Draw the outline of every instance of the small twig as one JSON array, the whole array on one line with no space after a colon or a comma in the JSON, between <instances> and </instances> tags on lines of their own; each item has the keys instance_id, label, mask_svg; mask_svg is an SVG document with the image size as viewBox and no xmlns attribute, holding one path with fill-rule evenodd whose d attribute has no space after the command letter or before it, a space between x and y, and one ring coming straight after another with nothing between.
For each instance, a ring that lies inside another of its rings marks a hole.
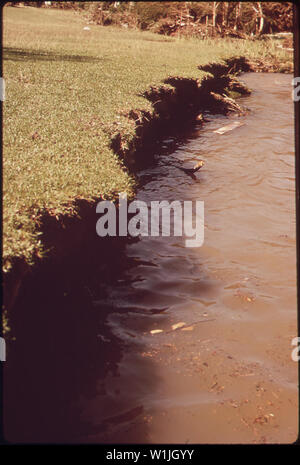
<instances>
[{"instance_id":1,"label":"small twig","mask_svg":"<svg viewBox=\"0 0 300 465\"><path fill-rule=\"evenodd\" d=\"M216 319L208 319L204 320L200 320L193 323L189 323L184 325L185 326L181 326L173 330L172 328L171 330L164 332L167 334L175 331L180 330L184 328L194 326L198 324L204 322L213 321Z\"/></svg>"}]
</instances>

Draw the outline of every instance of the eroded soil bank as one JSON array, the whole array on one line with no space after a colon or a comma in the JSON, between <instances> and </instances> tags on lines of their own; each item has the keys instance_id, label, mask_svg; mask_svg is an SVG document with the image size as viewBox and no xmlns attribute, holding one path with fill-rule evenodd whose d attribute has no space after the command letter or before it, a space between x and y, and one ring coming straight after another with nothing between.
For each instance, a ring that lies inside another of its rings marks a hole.
<instances>
[{"instance_id":1,"label":"eroded soil bank","mask_svg":"<svg viewBox=\"0 0 300 465\"><path fill-rule=\"evenodd\" d=\"M234 93L234 97L247 94L251 91L231 74L243 71L248 71L252 68L244 57L236 57L225 61L223 65L219 64L200 68L209 73L201 82L193 79L170 78L159 88L150 88L144 95L152 104L153 112L142 112L138 110L132 110L127 116L134 128L134 133L130 137L126 134L118 132L111 136L111 149L125 161L125 165L134 173L137 168L151 161L152 154L164 135L188 126L194 122L203 123L203 112L227 114L231 112L239 111L238 105L229 97L224 96ZM36 274L42 272L43 267L58 266L70 255L76 255L77 248L87 247L94 232L96 202L89 202L82 199L74 200L71 216L65 215L56 216L42 210L36 220L36 232L40 234L40 239L43 246L43 253L37 252L35 259L35 265L29 265L25 259L21 257L15 258L10 269L3 274L4 287L5 333L9 325L9 315L14 305L22 285L28 285L24 283L25 276L30 281L35 279ZM110 247L109 240L105 247Z\"/></svg>"},{"instance_id":2,"label":"eroded soil bank","mask_svg":"<svg viewBox=\"0 0 300 465\"><path fill-rule=\"evenodd\" d=\"M280 77L269 75L280 83L273 82L275 106L259 117L266 102L253 109L246 96L244 102L254 113L252 125L258 117L257 126L247 127L249 115L241 116L246 124L235 133L222 136L211 132L229 121L224 116L206 116L210 121L179 132L183 122L194 120L205 108L186 109L175 128L175 132L162 140L160 153L153 149L148 154L155 164L139 172L140 195L167 198L171 191L209 201L208 245L196 255L178 244L161 243L159 247L139 241L99 240L95 234L96 217L93 206L81 204L82 219L65 219L65 223L45 218L45 242L52 251L49 261L25 280L11 309L12 334L16 339L8 344L8 358L4 372L5 433L8 440L24 442L176 442L289 442L296 437L296 365L290 358L290 339L295 335L295 268L291 267L289 276L278 279L276 272L285 268L284 261L295 259L294 232L289 223L294 217L292 198L294 185L292 148L286 155L286 143L291 140L292 117L279 123L283 133L272 135L272 149L268 143L271 137L257 132L264 125L270 135L274 118L283 114L280 108L289 93ZM205 159L206 165L197 182L175 168L175 162L191 163L199 158ZM257 235L257 229L269 219L272 232L274 195L276 199L278 223L271 238L264 229ZM213 93L222 93L222 73L216 78L210 77L205 81ZM256 143L262 144L258 153L246 153L246 140L253 140L255 134ZM180 321L190 324L189 329L167 332ZM240 198L236 216L231 202ZM255 206L262 209L256 219L252 216ZM150 332L154 329L164 329L154 337ZM247 254L246 244L249 239L253 246ZM199 318L215 320L196 324ZM289 215L280 221L279 212ZM258 95L258 102L269 86ZM267 123L268 114L272 114L272 121ZM251 237L242 235L247 230Z\"/></svg>"}]
</instances>

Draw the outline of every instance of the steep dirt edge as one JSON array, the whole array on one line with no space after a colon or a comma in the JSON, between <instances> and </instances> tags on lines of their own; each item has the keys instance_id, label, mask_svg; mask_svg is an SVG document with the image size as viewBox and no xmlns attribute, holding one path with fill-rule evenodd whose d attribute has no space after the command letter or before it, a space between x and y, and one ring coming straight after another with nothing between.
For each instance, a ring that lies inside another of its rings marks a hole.
<instances>
[{"instance_id":1,"label":"steep dirt edge","mask_svg":"<svg viewBox=\"0 0 300 465\"><path fill-rule=\"evenodd\" d=\"M163 135L167 135L170 130L180 126L184 123L196 121L203 122L202 112L221 113L227 114L231 111L237 111L238 105L231 99L223 96L233 91L243 95L251 92L230 73L252 70L244 57L234 57L221 64L210 64L198 68L210 74L199 80L176 77L167 79L164 83L169 86L152 87L143 94L152 104L153 109L152 113L139 110L131 110L127 117L132 120L135 126L134 135L129 142L124 140L124 136L120 132L111 139L111 147L119 156L123 158L127 167L132 170L136 168L143 157L149 156L153 147ZM77 211L77 215L71 217L66 215L59 218L53 216L47 211L43 212L39 220L39 230L42 234L41 239L47 254L44 258L36 257L35 264L30 266L23 258L15 258L10 271L3 273L4 307L4 333L8 332L7 322L9 318L9 314L14 306L22 286L26 286L30 282L39 274L50 267L63 266L65 261L70 261L70 257L91 247L91 237L96 238L95 229L96 220L95 209L96 202L89 202L82 199L75 201ZM104 259L110 259L108 251L118 247L122 242L115 237L100 241Z\"/></svg>"}]
</instances>

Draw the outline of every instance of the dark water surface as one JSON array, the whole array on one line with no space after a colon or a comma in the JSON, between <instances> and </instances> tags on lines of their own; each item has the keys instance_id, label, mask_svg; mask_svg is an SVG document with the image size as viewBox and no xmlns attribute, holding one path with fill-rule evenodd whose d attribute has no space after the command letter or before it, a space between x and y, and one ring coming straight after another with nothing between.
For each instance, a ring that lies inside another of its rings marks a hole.
<instances>
[{"instance_id":1,"label":"dark water surface","mask_svg":"<svg viewBox=\"0 0 300 465\"><path fill-rule=\"evenodd\" d=\"M114 307L107 319L112 332L124 343L123 354L116 371L105 377L105 390L90 400L82 399L83 417L97 424L103 417L107 418L106 431L85 437L85 441L168 443L278 442L294 441L297 435L297 364L291 360L291 339L297 335L296 288L295 209L293 104L291 98L291 76L272 74L247 74L242 79L255 91L241 102L252 111L244 117L233 116L230 120L243 120L245 125L223 135L215 134L214 130L231 122L223 116L211 118L203 128L195 129L188 139L170 154L159 154L155 166L140 173L142 186L137 195L138 200L205 200L205 239L202 248L185 248L184 238L172 237L144 238L127 247L127 255L135 262L109 290L106 303ZM192 166L201 158L206 164L193 180L174 165ZM169 332L178 321L193 325L189 328ZM164 141L165 149L173 143L172 138ZM150 334L154 329L163 329L162 333Z\"/></svg>"},{"instance_id":2,"label":"dark water surface","mask_svg":"<svg viewBox=\"0 0 300 465\"><path fill-rule=\"evenodd\" d=\"M185 237L144 237L127 245L116 272L103 287L100 297L96 298L97 276L87 286L92 296L91 309L100 328L97 337L101 345L101 351L91 348L92 363L81 361L85 368L74 379L75 388L69 378L68 391L79 391L74 401L82 427L72 420L64 424L66 414L63 406L61 417L48 415L48 421L58 423L49 432L49 440L106 443L233 443L292 442L297 438L298 410L297 364L291 358L291 341L297 334L295 213L294 128L291 75L271 74L246 74L241 78L254 92L240 101L252 111L243 117L208 116L209 122L193 129L182 143L174 138L166 139L152 166L139 172L140 187L137 198L149 202L155 200L203 200L205 204L205 237L203 247L185 248ZM206 163L193 179L175 166L192 166L201 158ZM68 402L62 375L61 385L57 382L55 398L57 407ZM245 125L222 135L213 132L219 128L235 120L243 121ZM171 326L178 323L190 325L173 331ZM89 390L84 384L87 375ZM163 332L151 334L159 328ZM60 430L59 417L64 427Z\"/></svg>"}]
</instances>

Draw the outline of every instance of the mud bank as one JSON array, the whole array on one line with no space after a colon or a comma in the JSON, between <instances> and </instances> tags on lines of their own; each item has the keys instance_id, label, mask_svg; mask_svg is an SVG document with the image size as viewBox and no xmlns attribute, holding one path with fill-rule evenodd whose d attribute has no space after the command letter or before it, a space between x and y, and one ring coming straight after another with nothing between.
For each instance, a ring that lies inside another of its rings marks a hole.
<instances>
[{"instance_id":1,"label":"mud bank","mask_svg":"<svg viewBox=\"0 0 300 465\"><path fill-rule=\"evenodd\" d=\"M136 173L140 185L135 195L138 200L205 199L208 230L204 244L199 251L181 247L177 239L142 238L125 246L97 238L94 242L77 248L57 266L43 266L33 279L24 282L11 315L12 331L16 339L8 344L8 356L4 368L5 438L12 442L99 443L146 443L285 442L295 439L297 415L297 366L291 359L291 340L296 334L295 268L291 266L295 258L292 199L293 193L292 103L288 100L290 76L255 76L251 74L242 77L255 92L242 100L252 111L244 117L232 116L231 120L248 122L246 126L225 136L217 136L213 131L229 121L223 116L210 117L203 127L193 125L164 138L149 167ZM194 163L199 156L210 162L194 181L176 168L176 162ZM245 136L260 142L244 149ZM194 326L173 331L180 321ZM86 234L93 239L94 223Z\"/></svg>"},{"instance_id":2,"label":"mud bank","mask_svg":"<svg viewBox=\"0 0 300 465\"><path fill-rule=\"evenodd\" d=\"M196 122L204 122L204 113L209 112L213 114L227 114L232 111L241 110L234 101L224 98L224 94L229 96L233 92L237 96L250 94L250 90L235 78L234 74L251 71L251 67L243 56L227 59L224 63L211 64L197 68L208 73L204 78L200 80L175 77L168 78L161 87L150 87L142 96L152 103L153 112L147 112L136 109L125 115L134 123L134 135L129 142L125 134L119 133L112 138L111 147L125 162L128 167L136 167L143 162L143 158L149 157L156 145L162 137L182 126Z\"/></svg>"},{"instance_id":3,"label":"mud bank","mask_svg":"<svg viewBox=\"0 0 300 465\"><path fill-rule=\"evenodd\" d=\"M251 66L244 57L235 57L225 61L221 64L211 64L198 68L208 73L204 78L200 80L175 77L167 79L161 87L151 87L142 95L152 103L153 109L152 113L133 109L127 116L134 125L134 136L128 141L125 134L117 133L111 140L111 147L115 153L123 159L127 168L133 173L140 166L151 159L154 148L164 136L194 122L203 123L205 112L227 114L231 112L242 111L235 101L228 96L233 92L235 96L249 94L250 90L233 76L240 72L251 71ZM78 199L74 202L76 212L74 216L54 216L49 212L42 212L37 222L37 227L45 253L44 257L36 256L34 265L30 265L22 258L16 258L9 271L3 274L4 296L4 333L8 333L10 315L24 286L33 289L38 275L55 276L55 270L75 261L81 256L88 256L88 250L92 250L96 247L102 260L110 261L112 256L124 242L113 238L108 238L104 241L99 241L95 233L96 216L95 211L95 202L90 202L83 199ZM88 260L84 260L85 266L89 266Z\"/></svg>"}]
</instances>

